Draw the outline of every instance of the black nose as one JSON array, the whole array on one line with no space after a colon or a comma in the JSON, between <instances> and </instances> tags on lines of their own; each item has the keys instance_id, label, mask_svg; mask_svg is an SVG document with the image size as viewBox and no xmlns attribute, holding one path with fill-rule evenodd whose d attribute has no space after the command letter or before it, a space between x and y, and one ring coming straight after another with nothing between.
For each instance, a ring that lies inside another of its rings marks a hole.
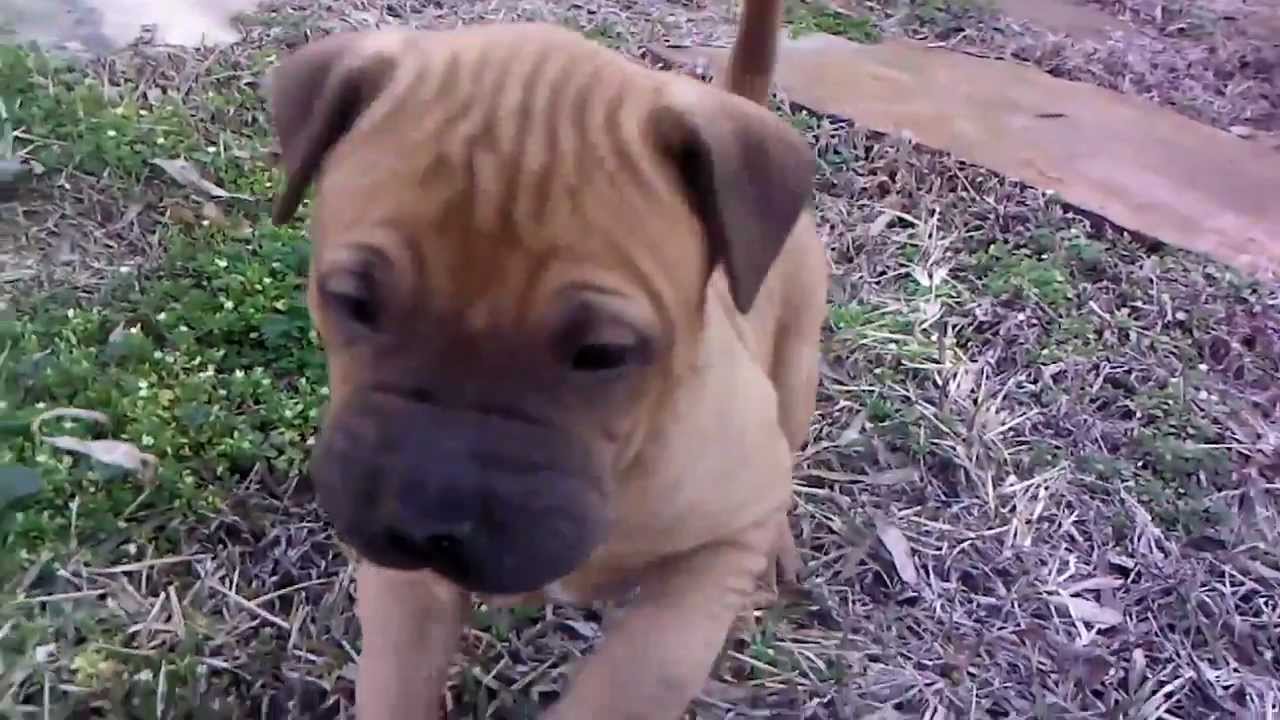
<instances>
[{"instance_id":1,"label":"black nose","mask_svg":"<svg viewBox=\"0 0 1280 720\"><path fill-rule=\"evenodd\" d=\"M388 548L394 553L401 556L406 563L419 566L435 568L448 576L463 577L470 575L467 558L468 552L466 537L467 533L463 527L450 530L434 529L418 532L397 528L391 528L386 531L385 540Z\"/></svg>"}]
</instances>

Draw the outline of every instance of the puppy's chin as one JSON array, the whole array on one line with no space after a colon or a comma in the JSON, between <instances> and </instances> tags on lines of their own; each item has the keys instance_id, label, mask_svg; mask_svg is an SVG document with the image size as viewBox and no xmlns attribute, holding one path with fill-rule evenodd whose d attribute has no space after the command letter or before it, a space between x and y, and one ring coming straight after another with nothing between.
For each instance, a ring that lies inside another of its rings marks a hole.
<instances>
[{"instance_id":1,"label":"puppy's chin","mask_svg":"<svg viewBox=\"0 0 1280 720\"><path fill-rule=\"evenodd\" d=\"M446 409L408 399L369 394L330 415L309 463L320 503L341 539L371 563L399 570L432 570L467 590L487 594L516 594L534 591L575 571L593 552L606 535L607 506L602 483L588 451L567 431L536 423L465 410Z\"/></svg>"}]
</instances>

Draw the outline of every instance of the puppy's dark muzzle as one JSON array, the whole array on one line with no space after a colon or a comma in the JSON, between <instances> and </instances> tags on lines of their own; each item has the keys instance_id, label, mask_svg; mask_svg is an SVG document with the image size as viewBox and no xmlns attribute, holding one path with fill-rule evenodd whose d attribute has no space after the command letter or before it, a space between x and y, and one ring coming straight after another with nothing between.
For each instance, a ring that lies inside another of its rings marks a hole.
<instances>
[{"instance_id":1,"label":"puppy's dark muzzle","mask_svg":"<svg viewBox=\"0 0 1280 720\"><path fill-rule=\"evenodd\" d=\"M589 555L603 537L605 507L588 453L567 432L523 419L471 411L446 409L387 393L368 392L334 409L317 443L310 465L321 505L330 516L340 536L366 558L379 565L405 570L432 569L470 591L503 594L533 591L575 570Z\"/></svg>"}]
</instances>

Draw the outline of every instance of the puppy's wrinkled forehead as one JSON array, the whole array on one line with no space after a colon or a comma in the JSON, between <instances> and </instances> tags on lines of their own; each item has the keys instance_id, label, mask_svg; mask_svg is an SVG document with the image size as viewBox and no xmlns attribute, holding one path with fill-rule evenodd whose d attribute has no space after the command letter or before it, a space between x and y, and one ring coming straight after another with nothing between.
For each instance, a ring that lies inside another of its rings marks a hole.
<instances>
[{"instance_id":1,"label":"puppy's wrinkled forehead","mask_svg":"<svg viewBox=\"0 0 1280 720\"><path fill-rule=\"evenodd\" d=\"M409 269L411 296L468 306L492 288L503 288L512 307L528 288L583 283L687 317L697 317L711 268L722 267L736 309L747 312L810 194L815 160L800 134L764 107L675 74L653 72L568 30L550 25L509 24L430 32L406 30L342 33L310 43L287 56L269 79L270 103L286 178L272 217L278 224L290 221L309 186L317 185L311 228L317 268L349 260L352 248L376 245L398 274Z\"/></svg>"},{"instance_id":2,"label":"puppy's wrinkled forehead","mask_svg":"<svg viewBox=\"0 0 1280 720\"><path fill-rule=\"evenodd\" d=\"M473 35L433 38L432 44L405 38L385 69L384 88L326 160L312 229L320 262L342 245L373 242L402 257L399 265L416 268L433 298L452 298L483 314L475 300L504 288L507 304L527 303L542 285L572 282L575 269L592 268L595 279L605 283L669 276L648 265L687 267L692 279L699 270L699 227L675 185L672 164L654 150L651 119L662 88L631 62L601 48L548 35L525 33L519 43L481 42ZM515 308L493 307L491 312L509 317ZM684 242L653 242L682 235ZM617 278L599 273L616 268ZM660 288L626 288L658 293Z\"/></svg>"}]
</instances>

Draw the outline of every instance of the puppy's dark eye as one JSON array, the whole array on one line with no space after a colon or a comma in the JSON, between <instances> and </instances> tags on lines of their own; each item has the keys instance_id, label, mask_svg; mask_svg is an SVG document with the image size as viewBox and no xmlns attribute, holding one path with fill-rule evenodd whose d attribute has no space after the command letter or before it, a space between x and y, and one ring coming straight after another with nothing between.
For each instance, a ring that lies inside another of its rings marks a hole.
<instances>
[{"instance_id":1,"label":"puppy's dark eye","mask_svg":"<svg viewBox=\"0 0 1280 720\"><path fill-rule=\"evenodd\" d=\"M327 278L323 288L326 299L337 313L349 322L366 329L375 329L381 318L381 310L372 274L368 272L351 270L335 273Z\"/></svg>"},{"instance_id":2,"label":"puppy's dark eye","mask_svg":"<svg viewBox=\"0 0 1280 720\"><path fill-rule=\"evenodd\" d=\"M335 301L340 307L343 313L350 319L363 326L372 327L377 324L378 316L376 305L372 298L359 295L335 293L333 297Z\"/></svg>"},{"instance_id":3,"label":"puppy's dark eye","mask_svg":"<svg viewBox=\"0 0 1280 720\"><path fill-rule=\"evenodd\" d=\"M552 340L557 359L565 369L580 376L591 376L596 379L609 380L622 371L649 365L653 360L652 340L650 336L622 315L611 311L607 305L583 300L567 307Z\"/></svg>"},{"instance_id":4,"label":"puppy's dark eye","mask_svg":"<svg viewBox=\"0 0 1280 720\"><path fill-rule=\"evenodd\" d=\"M636 346L632 344L601 342L603 343L590 343L579 346L572 356L571 363L573 370L583 372L596 372L616 370L631 364L636 358Z\"/></svg>"}]
</instances>

